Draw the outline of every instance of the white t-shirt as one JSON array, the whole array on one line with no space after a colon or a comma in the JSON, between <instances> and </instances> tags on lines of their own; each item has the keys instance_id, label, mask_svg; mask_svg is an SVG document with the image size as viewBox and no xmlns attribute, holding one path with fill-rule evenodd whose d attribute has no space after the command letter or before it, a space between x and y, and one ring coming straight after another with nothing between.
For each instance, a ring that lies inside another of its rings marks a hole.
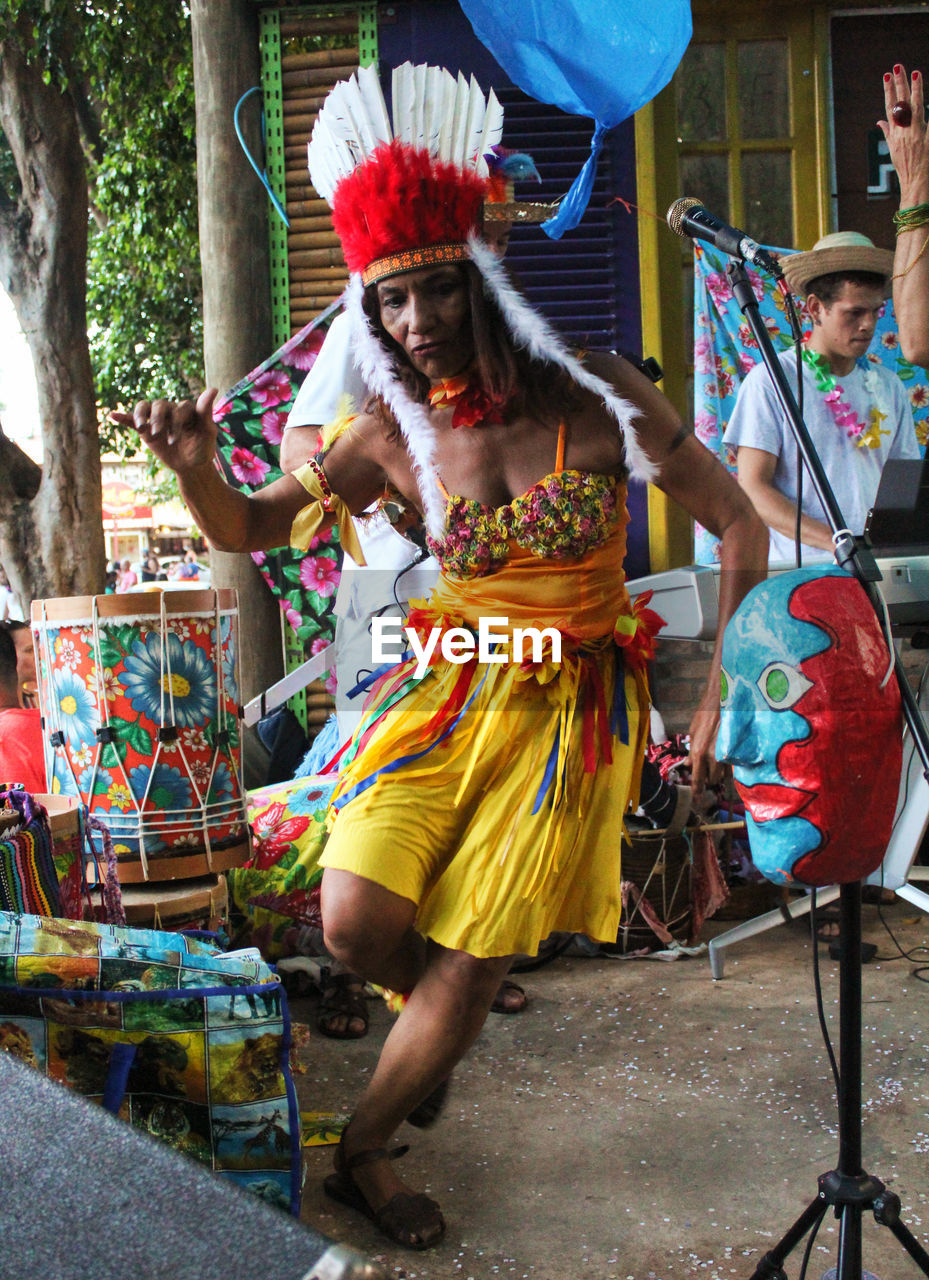
<instances>
[{"instance_id":1,"label":"white t-shirt","mask_svg":"<svg viewBox=\"0 0 929 1280\"><path fill-rule=\"evenodd\" d=\"M351 326L349 316L343 311L336 316L326 333L323 344L313 365L299 389L286 424L286 428L310 425L322 426L334 420L337 414L341 398L346 394L350 396L355 410L360 412L368 392L359 371L353 360L351 344Z\"/></svg>"},{"instance_id":2,"label":"white t-shirt","mask_svg":"<svg viewBox=\"0 0 929 1280\"><path fill-rule=\"evenodd\" d=\"M10 587L0 585L0 621L24 621L23 612L15 595Z\"/></svg>"},{"instance_id":3,"label":"white t-shirt","mask_svg":"<svg viewBox=\"0 0 929 1280\"><path fill-rule=\"evenodd\" d=\"M857 364L850 374L837 378L842 403L850 407L860 422L870 425L870 411L875 406L885 416L880 425L883 431L878 448L861 447L838 425L808 366L803 363L803 418L846 525L855 534L862 534L868 512L873 505L883 467L888 458L920 458L920 452L906 389L898 377L882 365L869 362L866 369ZM790 425L780 404L767 369L761 363L749 372L740 389L737 402L724 434L724 443L736 447L743 445L776 455L777 461L772 481L777 490L795 501L798 490L798 453ZM769 563L795 562L795 545L792 537L770 530ZM803 512L829 525L809 475L800 461L803 477L802 504ZM796 388L796 351L792 348L779 356L792 388ZM832 560L832 553L802 545L803 564Z\"/></svg>"},{"instance_id":4,"label":"white t-shirt","mask_svg":"<svg viewBox=\"0 0 929 1280\"><path fill-rule=\"evenodd\" d=\"M398 574L418 558L419 548L393 528L382 514L368 521L356 521L356 530L367 564L358 566L346 552L334 608L336 619L336 716L343 741L360 721L364 695L349 699L347 694L374 665L370 622L375 615L404 618L406 600L428 596L438 575L438 564L431 556L414 570L398 578ZM335 418L344 395L351 396L354 408L360 411L368 392L352 357L350 320L344 311L333 320L314 364L301 386L287 420L287 427L328 424Z\"/></svg>"}]
</instances>

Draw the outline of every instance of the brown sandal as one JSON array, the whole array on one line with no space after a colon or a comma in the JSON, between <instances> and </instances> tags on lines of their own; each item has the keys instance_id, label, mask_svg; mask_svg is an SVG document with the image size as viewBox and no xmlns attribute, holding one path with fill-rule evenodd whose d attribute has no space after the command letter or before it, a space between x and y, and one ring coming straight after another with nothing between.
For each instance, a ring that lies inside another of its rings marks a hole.
<instances>
[{"instance_id":1,"label":"brown sandal","mask_svg":"<svg viewBox=\"0 0 929 1280\"><path fill-rule=\"evenodd\" d=\"M352 1169L383 1159L391 1160L399 1158L410 1149L404 1145L392 1149L376 1148L345 1156L341 1142L336 1155L336 1172L326 1177L323 1184L326 1194L340 1203L361 1212L389 1239L404 1247L421 1251L437 1245L445 1235L445 1222L438 1204L423 1193L398 1192L387 1203L377 1210L373 1209L352 1176Z\"/></svg>"},{"instance_id":2,"label":"brown sandal","mask_svg":"<svg viewBox=\"0 0 929 1280\"><path fill-rule=\"evenodd\" d=\"M516 983L509 979L504 979L501 984L491 1004L491 1012L507 1015L512 1015L522 1012L525 1008L528 1002L524 989Z\"/></svg>"},{"instance_id":3,"label":"brown sandal","mask_svg":"<svg viewBox=\"0 0 929 1280\"><path fill-rule=\"evenodd\" d=\"M363 1038L368 1033L369 1019L364 980L350 973L332 974L324 973L321 983L321 992L316 1021L317 1031L329 1038L342 1040ZM356 1021L362 1024L361 1030L353 1028L351 1024ZM344 1020L343 1026L337 1029L334 1024L340 1019Z\"/></svg>"}]
</instances>

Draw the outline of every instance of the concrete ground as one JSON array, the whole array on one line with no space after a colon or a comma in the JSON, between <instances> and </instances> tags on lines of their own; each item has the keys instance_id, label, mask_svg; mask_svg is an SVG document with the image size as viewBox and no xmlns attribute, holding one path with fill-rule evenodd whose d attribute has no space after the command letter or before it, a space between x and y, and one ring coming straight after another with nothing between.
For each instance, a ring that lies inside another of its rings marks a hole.
<instances>
[{"instance_id":1,"label":"concrete ground","mask_svg":"<svg viewBox=\"0 0 929 1280\"><path fill-rule=\"evenodd\" d=\"M454 1078L454 1092L444 1118L428 1133L406 1128L399 1137L413 1147L403 1163L404 1177L440 1201L449 1227L443 1244L421 1255L387 1244L368 1221L324 1196L320 1183L330 1168L332 1148L307 1148L303 1221L381 1263L389 1276L418 1280L715 1280L747 1276L817 1194L817 1177L838 1163L835 1089L817 1018L808 926L778 927L727 949L724 980L713 982L706 956L676 961L564 957L522 979L532 1003L517 1016L494 1015ZM863 907L864 937L878 944L878 957L863 969L863 1148L865 1168L901 1196L904 1223L929 1248L929 968L929 949L929 920L900 900L888 908ZM359 1042L336 1042L314 1034L303 1052L298 1088L304 1110L346 1112L371 1071L391 1016L379 1000L371 1000L371 1033ZM878 1226L869 1212L862 1227L864 1267L882 1280L903 1280L921 1273L886 1227ZM836 1262L837 1223L829 1211L814 1244L806 1275L817 1280ZM838 966L820 946L825 1017L838 1053ZM292 1002L294 1018L313 1024L313 996ZM803 1246L792 1252L785 1268L791 1280L801 1276ZM702 934L705 941L731 925L710 921Z\"/></svg>"}]
</instances>

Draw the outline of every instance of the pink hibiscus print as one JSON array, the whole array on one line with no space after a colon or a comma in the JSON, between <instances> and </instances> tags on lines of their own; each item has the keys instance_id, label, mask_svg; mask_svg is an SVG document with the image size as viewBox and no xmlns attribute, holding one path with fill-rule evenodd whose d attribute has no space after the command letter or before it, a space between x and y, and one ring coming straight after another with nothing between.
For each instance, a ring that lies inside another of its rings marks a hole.
<instances>
[{"instance_id":1,"label":"pink hibiscus print","mask_svg":"<svg viewBox=\"0 0 929 1280\"><path fill-rule=\"evenodd\" d=\"M695 339L694 350L695 371L703 373L710 372L713 368L713 358L712 343L708 334L702 333Z\"/></svg>"},{"instance_id":2,"label":"pink hibiscus print","mask_svg":"<svg viewBox=\"0 0 929 1280\"><path fill-rule=\"evenodd\" d=\"M718 272L709 274L706 278L706 286L718 310L722 309L733 297L730 284L725 274Z\"/></svg>"},{"instance_id":3,"label":"pink hibiscus print","mask_svg":"<svg viewBox=\"0 0 929 1280\"><path fill-rule=\"evenodd\" d=\"M717 437L717 415L704 410L695 415L695 434L702 443L708 443Z\"/></svg>"},{"instance_id":4,"label":"pink hibiscus print","mask_svg":"<svg viewBox=\"0 0 929 1280\"><path fill-rule=\"evenodd\" d=\"M256 847L252 865L255 870L267 869L276 864L287 850L307 829L310 819L306 816L296 816L288 817L285 805L279 802L274 802L253 819L252 826Z\"/></svg>"},{"instance_id":5,"label":"pink hibiscus print","mask_svg":"<svg viewBox=\"0 0 929 1280\"><path fill-rule=\"evenodd\" d=\"M738 340L743 347L753 348L757 347L757 342L751 329L747 322L743 322L739 327L738 334Z\"/></svg>"},{"instance_id":6,"label":"pink hibiscus print","mask_svg":"<svg viewBox=\"0 0 929 1280\"><path fill-rule=\"evenodd\" d=\"M230 465L234 475L239 482L254 485L262 484L270 468L269 464L262 461L250 451L241 446L234 446L230 458Z\"/></svg>"},{"instance_id":7,"label":"pink hibiscus print","mask_svg":"<svg viewBox=\"0 0 929 1280\"><path fill-rule=\"evenodd\" d=\"M270 408L290 399L292 394L292 388L290 380L286 373L280 370L269 370L256 378L249 392L250 398L263 407Z\"/></svg>"},{"instance_id":8,"label":"pink hibiscus print","mask_svg":"<svg viewBox=\"0 0 929 1280\"><path fill-rule=\"evenodd\" d=\"M276 409L269 409L261 416L262 435L266 442L274 446L280 445L283 432L287 419L287 413Z\"/></svg>"},{"instance_id":9,"label":"pink hibiscus print","mask_svg":"<svg viewBox=\"0 0 929 1280\"><path fill-rule=\"evenodd\" d=\"M266 563L267 554L264 550L250 553L253 561L259 567Z\"/></svg>"},{"instance_id":10,"label":"pink hibiscus print","mask_svg":"<svg viewBox=\"0 0 929 1280\"><path fill-rule=\"evenodd\" d=\"M752 268L746 268L746 273L752 288L755 297L758 302L762 302L764 295L764 285L760 274Z\"/></svg>"},{"instance_id":11,"label":"pink hibiscus print","mask_svg":"<svg viewBox=\"0 0 929 1280\"><path fill-rule=\"evenodd\" d=\"M302 623L302 618L298 611L285 600L281 600L280 606L288 622L296 632Z\"/></svg>"},{"instance_id":12,"label":"pink hibiscus print","mask_svg":"<svg viewBox=\"0 0 929 1280\"><path fill-rule=\"evenodd\" d=\"M291 367L302 370L307 370L311 369L322 346L325 336L325 332L319 329L314 329L290 350L286 352L286 363Z\"/></svg>"},{"instance_id":13,"label":"pink hibiscus print","mask_svg":"<svg viewBox=\"0 0 929 1280\"><path fill-rule=\"evenodd\" d=\"M331 542L332 532L332 528L321 531L313 536L308 546L308 551L315 551Z\"/></svg>"},{"instance_id":14,"label":"pink hibiscus print","mask_svg":"<svg viewBox=\"0 0 929 1280\"><path fill-rule=\"evenodd\" d=\"M320 596L327 598L334 593L338 584L340 577L339 569L335 561L329 557L323 555L316 557L307 556L302 560L300 568L300 580L302 585L309 590L317 592Z\"/></svg>"},{"instance_id":15,"label":"pink hibiscus print","mask_svg":"<svg viewBox=\"0 0 929 1280\"><path fill-rule=\"evenodd\" d=\"M311 656L314 656L329 647L329 640L323 637L318 637L311 643Z\"/></svg>"},{"instance_id":16,"label":"pink hibiscus print","mask_svg":"<svg viewBox=\"0 0 929 1280\"><path fill-rule=\"evenodd\" d=\"M739 355L739 364L742 374L746 374L755 366L757 362L754 357L747 352L741 352Z\"/></svg>"}]
</instances>

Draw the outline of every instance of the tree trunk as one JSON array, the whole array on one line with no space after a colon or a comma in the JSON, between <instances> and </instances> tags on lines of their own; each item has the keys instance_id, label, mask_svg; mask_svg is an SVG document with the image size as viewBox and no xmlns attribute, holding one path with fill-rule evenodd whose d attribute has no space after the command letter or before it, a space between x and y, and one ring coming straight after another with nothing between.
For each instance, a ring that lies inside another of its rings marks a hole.
<instances>
[{"instance_id":1,"label":"tree trunk","mask_svg":"<svg viewBox=\"0 0 929 1280\"><path fill-rule=\"evenodd\" d=\"M191 8L197 128L199 221L203 285L205 369L208 384L227 390L272 353L272 337L266 196L243 152L233 129L234 108L242 95L260 82L257 14L249 0L193 0ZM243 701L255 696L283 675L279 606L249 556L215 552L211 556L214 584L234 587L239 593L240 652ZM267 756L253 736L246 734L246 783L251 786L262 783ZM246 137L253 155L262 153L256 110L247 111L253 137Z\"/></svg>"},{"instance_id":2,"label":"tree trunk","mask_svg":"<svg viewBox=\"0 0 929 1280\"><path fill-rule=\"evenodd\" d=\"M5 501L0 509L0 549L25 599L93 593L102 590L105 571L105 550L101 514L101 473L95 397L86 328L87 184L84 159L73 106L68 95L44 83L40 65L28 64L14 37L0 42L0 122L14 156L22 188L18 201L0 198L0 272L30 347L35 367L44 450L41 482L30 504L21 492L12 510Z\"/></svg>"}]
</instances>

